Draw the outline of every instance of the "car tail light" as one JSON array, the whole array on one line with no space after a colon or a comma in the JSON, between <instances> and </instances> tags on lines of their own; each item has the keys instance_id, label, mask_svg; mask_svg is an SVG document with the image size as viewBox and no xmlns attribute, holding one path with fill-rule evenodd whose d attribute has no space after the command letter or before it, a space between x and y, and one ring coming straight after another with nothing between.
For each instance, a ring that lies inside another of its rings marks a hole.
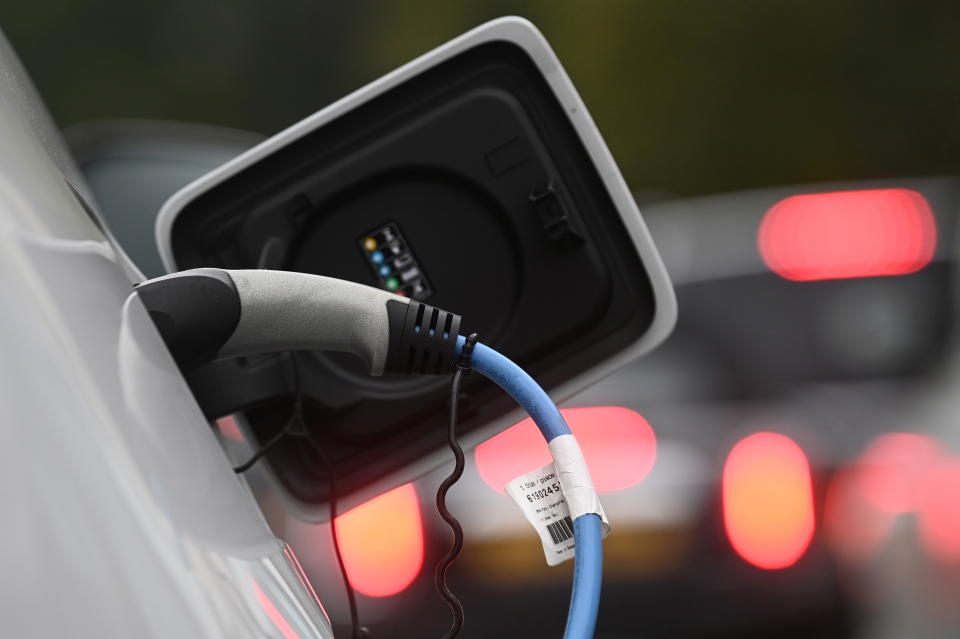
<instances>
[{"instance_id":1,"label":"car tail light","mask_svg":"<svg viewBox=\"0 0 960 639\"><path fill-rule=\"evenodd\" d=\"M789 280L804 281L908 274L920 270L932 260L936 243L936 228L933 214L927 201L919 192L906 189L880 189L796 195L780 201L768 211L762 221L758 235L759 251L766 265L777 274Z\"/></svg>"},{"instance_id":2,"label":"car tail light","mask_svg":"<svg viewBox=\"0 0 960 639\"><path fill-rule=\"evenodd\" d=\"M619 406L564 408L561 412L577 439L588 465L597 490L601 493L621 490L637 484L650 472L656 458L656 437L649 423L638 412ZM490 487L502 493L506 483L523 474L544 466L552 459L542 436L531 419L526 419L476 447L475 456L479 474Z\"/></svg>"},{"instance_id":3,"label":"car tail light","mask_svg":"<svg viewBox=\"0 0 960 639\"><path fill-rule=\"evenodd\" d=\"M419 501L413 484L405 484L360 505L337 517L335 526L346 570L352 586L359 592L372 597L383 597L397 594L407 588L418 575L422 567L424 552L424 536Z\"/></svg>"},{"instance_id":4,"label":"car tail light","mask_svg":"<svg viewBox=\"0 0 960 639\"><path fill-rule=\"evenodd\" d=\"M783 435L770 432L760 432L746 437L735 445L727 458L723 473L723 507L725 527L731 545L742 558L758 567L772 570L790 567L802 556L810 544L815 526L811 476L807 457L794 441Z\"/></svg>"},{"instance_id":5,"label":"car tail light","mask_svg":"<svg viewBox=\"0 0 960 639\"><path fill-rule=\"evenodd\" d=\"M918 491L917 509L920 541L929 555L941 561L955 564L960 562L960 460L951 457L934 466L925 474Z\"/></svg>"}]
</instances>

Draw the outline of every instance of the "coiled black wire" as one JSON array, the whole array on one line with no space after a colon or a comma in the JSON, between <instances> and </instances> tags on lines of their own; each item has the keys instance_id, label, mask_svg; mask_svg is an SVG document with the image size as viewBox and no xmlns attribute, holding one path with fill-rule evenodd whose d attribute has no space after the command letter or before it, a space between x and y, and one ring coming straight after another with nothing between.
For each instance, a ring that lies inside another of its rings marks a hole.
<instances>
[{"instance_id":1,"label":"coiled black wire","mask_svg":"<svg viewBox=\"0 0 960 639\"><path fill-rule=\"evenodd\" d=\"M454 455L455 463L453 471L441 483L437 491L436 502L437 509L440 515L452 530L454 538L450 548L437 565L435 575L436 587L440 595L452 610L454 618L451 626L443 639L453 639L459 635L464 625L464 610L462 604L449 588L446 582L447 572L462 551L464 539L462 526L446 506L446 496L449 490L461 477L464 471L465 463L464 453L456 438L457 408L463 376L469 371L470 358L477 339L477 334L471 334L466 340L460 356L455 364L451 385L450 406L448 429L448 443Z\"/></svg>"}]
</instances>

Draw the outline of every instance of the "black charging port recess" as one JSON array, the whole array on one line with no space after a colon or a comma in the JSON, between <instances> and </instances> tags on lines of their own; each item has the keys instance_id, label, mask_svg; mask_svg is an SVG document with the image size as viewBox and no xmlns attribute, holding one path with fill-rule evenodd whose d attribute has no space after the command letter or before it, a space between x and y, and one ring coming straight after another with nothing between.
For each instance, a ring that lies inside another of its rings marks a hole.
<instances>
[{"instance_id":1,"label":"black charging port recess","mask_svg":"<svg viewBox=\"0 0 960 639\"><path fill-rule=\"evenodd\" d=\"M649 329L655 311L652 287L619 214L563 108L524 50L508 42L491 42L459 54L337 118L208 190L181 211L172 229L172 248L179 267L276 268L332 276L394 290L463 316L463 332L478 332L482 340L518 361L549 389L629 346ZM344 492L354 491L443 447L447 378L367 377L348 356L301 355L306 421L328 449ZM240 407L261 441L277 431L288 416L293 386L282 357L271 361L217 363L217 383L198 381L193 388L209 413ZM326 477L301 443L290 439L267 456L273 470L293 496L308 504L326 500ZM511 399L485 381L471 376L466 387L460 431L465 434L512 409ZM230 388L244 389L243 396L229 396ZM277 392L279 378L286 392Z\"/></svg>"}]
</instances>

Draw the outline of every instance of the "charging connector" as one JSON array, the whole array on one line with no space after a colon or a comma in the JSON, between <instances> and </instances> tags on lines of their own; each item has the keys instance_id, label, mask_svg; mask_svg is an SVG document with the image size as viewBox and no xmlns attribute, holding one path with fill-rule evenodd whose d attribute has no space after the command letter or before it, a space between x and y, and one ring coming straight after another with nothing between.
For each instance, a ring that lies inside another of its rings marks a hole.
<instances>
[{"instance_id":1,"label":"charging connector","mask_svg":"<svg viewBox=\"0 0 960 639\"><path fill-rule=\"evenodd\" d=\"M371 376L385 373L420 374L447 374L454 358L461 316L369 286L317 275L269 270L229 270L202 268L168 275L138 285L136 290L181 369L192 370L216 360L267 353L306 350L348 352L360 358Z\"/></svg>"},{"instance_id":2,"label":"charging connector","mask_svg":"<svg viewBox=\"0 0 960 639\"><path fill-rule=\"evenodd\" d=\"M198 269L165 276L139 285L136 290L178 364L185 370L219 359L285 351L320 350L350 352L363 360L372 376L388 371L406 374L444 374L450 372L455 359L469 342L459 334L460 316L388 292L334 278L282 271ZM602 563L602 542L599 506L585 464L570 486L561 472L560 481L568 500L577 492L577 508L571 503L577 547L574 586L565 639L592 638L598 611ZM483 344L476 344L470 359L472 368L501 386L531 415L555 454L553 443L567 435L576 446L565 420L543 389L513 362ZM579 506L595 502L596 508ZM451 429L456 418L451 412ZM455 381L464 373L459 369Z\"/></svg>"}]
</instances>

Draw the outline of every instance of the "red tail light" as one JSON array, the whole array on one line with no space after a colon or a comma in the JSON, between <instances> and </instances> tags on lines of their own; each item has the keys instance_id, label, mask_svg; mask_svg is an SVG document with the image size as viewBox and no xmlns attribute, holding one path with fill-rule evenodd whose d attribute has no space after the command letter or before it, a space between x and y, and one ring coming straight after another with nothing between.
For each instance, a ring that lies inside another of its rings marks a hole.
<instances>
[{"instance_id":1,"label":"red tail light","mask_svg":"<svg viewBox=\"0 0 960 639\"><path fill-rule=\"evenodd\" d=\"M384 597L399 593L412 583L422 568L424 549L424 538L419 501L413 484L406 484L381 495L339 516L335 526L344 562L350 582L357 591L372 597Z\"/></svg>"},{"instance_id":2,"label":"red tail light","mask_svg":"<svg viewBox=\"0 0 960 639\"><path fill-rule=\"evenodd\" d=\"M855 465L837 472L832 479L826 493L823 524L826 540L830 548L843 559L853 562L863 562L869 560L879 552L887 541L895 523L897 515L889 510L878 506L875 500L869 498L865 495L860 469Z\"/></svg>"},{"instance_id":3,"label":"red tail light","mask_svg":"<svg viewBox=\"0 0 960 639\"><path fill-rule=\"evenodd\" d=\"M925 549L931 556L944 562L955 563L960 562L960 460L951 457L932 467L925 475L918 491L918 518L920 539Z\"/></svg>"},{"instance_id":4,"label":"red tail light","mask_svg":"<svg viewBox=\"0 0 960 639\"><path fill-rule=\"evenodd\" d=\"M781 569L793 565L806 551L811 541L815 527L811 475L806 455L794 441L784 435L762 431L745 438L734 447L727 458L723 474L723 506L725 526L730 543L740 556L752 564L765 569Z\"/></svg>"},{"instance_id":5,"label":"red tail light","mask_svg":"<svg viewBox=\"0 0 960 639\"><path fill-rule=\"evenodd\" d=\"M876 438L863 453L858 463L860 487L865 497L875 506L889 513L900 514L912 511L915 507L919 483L923 475L943 453L936 442L928 436L911 433L890 433Z\"/></svg>"},{"instance_id":6,"label":"red tail light","mask_svg":"<svg viewBox=\"0 0 960 639\"><path fill-rule=\"evenodd\" d=\"M629 409L615 406L568 408L561 411L580 444L598 492L611 492L624 489L639 483L651 470L656 456L656 437L648 422L639 414ZM551 459L549 450L532 419L525 419L507 430L479 445L475 453L479 474L489 486L500 492L509 481L525 473L546 465Z\"/></svg>"},{"instance_id":7,"label":"red tail light","mask_svg":"<svg viewBox=\"0 0 960 639\"><path fill-rule=\"evenodd\" d=\"M901 515L915 515L919 541L929 556L943 563L960 564L960 475L960 459L949 454L938 441L929 436L915 433L889 433L876 438L852 464L836 473L827 494L825 513L825 528L831 548L845 559L860 562L874 558L889 540L895 523Z\"/></svg>"},{"instance_id":8,"label":"red tail light","mask_svg":"<svg viewBox=\"0 0 960 639\"><path fill-rule=\"evenodd\" d=\"M758 233L758 245L763 260L772 271L789 280L804 281L908 274L919 270L932 261L936 242L935 221L929 205L921 193L906 189L882 189L798 195L782 200L766 213Z\"/></svg>"}]
</instances>

